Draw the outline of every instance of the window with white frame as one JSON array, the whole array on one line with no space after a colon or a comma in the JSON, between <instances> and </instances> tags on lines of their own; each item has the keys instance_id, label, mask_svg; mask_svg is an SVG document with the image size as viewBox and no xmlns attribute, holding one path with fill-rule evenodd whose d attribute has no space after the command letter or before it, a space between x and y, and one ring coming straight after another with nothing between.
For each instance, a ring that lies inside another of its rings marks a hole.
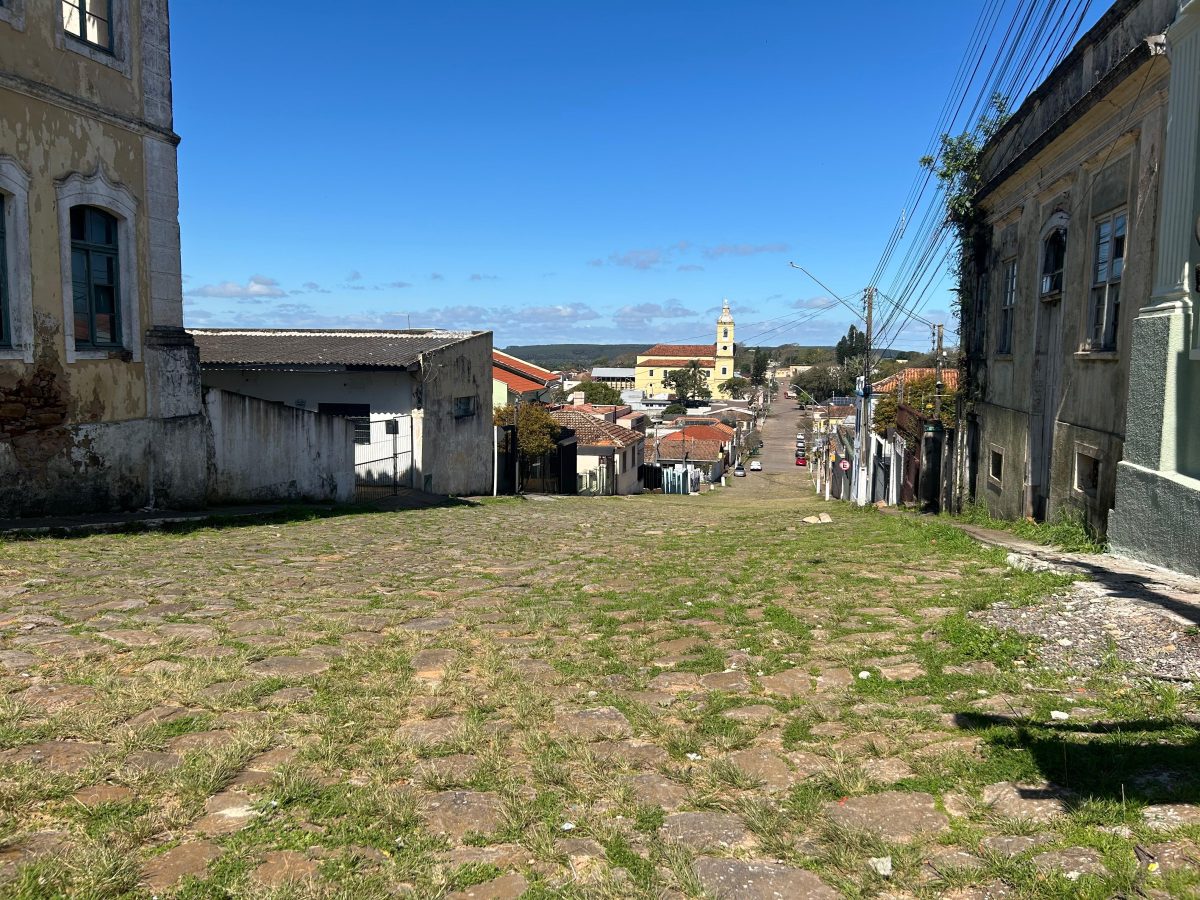
<instances>
[{"instance_id":1,"label":"window with white frame","mask_svg":"<svg viewBox=\"0 0 1200 900\"><path fill-rule=\"evenodd\" d=\"M112 358L115 352L128 361L140 362L142 349L138 293L137 202L127 187L111 182L102 169L88 178L75 173L55 184L62 252L64 334L67 363L88 359Z\"/></svg>"},{"instance_id":2,"label":"window with white frame","mask_svg":"<svg viewBox=\"0 0 1200 900\"><path fill-rule=\"evenodd\" d=\"M1001 355L1010 355L1012 351L1012 339L1017 291L1017 260L1013 258L1004 262L1002 269L1003 273L1003 288L1001 296L1000 318L997 336L996 354Z\"/></svg>"},{"instance_id":3,"label":"window with white frame","mask_svg":"<svg viewBox=\"0 0 1200 900\"><path fill-rule=\"evenodd\" d=\"M1126 244L1127 212L1121 209L1096 220L1094 227L1094 247L1087 344L1089 349L1107 351L1116 350L1120 312L1120 293Z\"/></svg>"}]
</instances>

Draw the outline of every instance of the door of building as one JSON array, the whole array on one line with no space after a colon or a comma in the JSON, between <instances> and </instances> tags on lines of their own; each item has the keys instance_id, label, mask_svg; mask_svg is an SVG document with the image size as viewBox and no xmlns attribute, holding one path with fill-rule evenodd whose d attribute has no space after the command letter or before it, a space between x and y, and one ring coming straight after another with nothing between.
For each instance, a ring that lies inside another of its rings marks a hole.
<instances>
[{"instance_id":1,"label":"door of building","mask_svg":"<svg viewBox=\"0 0 1200 900\"><path fill-rule=\"evenodd\" d=\"M1054 430L1062 397L1061 383L1062 363L1062 306L1060 294L1056 299L1040 301L1038 307L1034 362L1031 384L1028 463L1027 478L1028 492L1027 513L1038 521L1046 521L1050 496Z\"/></svg>"}]
</instances>

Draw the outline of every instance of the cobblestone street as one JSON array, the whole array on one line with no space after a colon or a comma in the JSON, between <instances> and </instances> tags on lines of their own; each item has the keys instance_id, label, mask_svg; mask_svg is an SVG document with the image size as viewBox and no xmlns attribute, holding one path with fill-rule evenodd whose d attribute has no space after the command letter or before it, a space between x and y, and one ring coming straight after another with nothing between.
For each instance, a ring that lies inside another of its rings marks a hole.
<instances>
[{"instance_id":1,"label":"cobblestone street","mask_svg":"<svg viewBox=\"0 0 1200 900\"><path fill-rule=\"evenodd\" d=\"M774 465L709 496L507 500L392 513L369 513L180 531L0 543L4 687L0 718L0 857L6 897L222 896L625 897L1048 896L1185 895L1200 885L1193 841L1200 837L1196 699L1190 684L1134 678L1116 660L1084 670L1047 668L1033 637L992 630L968 614L998 601L1020 607L1065 589L1067 575L1019 571L951 526L817 502L803 474ZM802 518L825 510L834 522L809 526Z\"/></svg>"}]
</instances>

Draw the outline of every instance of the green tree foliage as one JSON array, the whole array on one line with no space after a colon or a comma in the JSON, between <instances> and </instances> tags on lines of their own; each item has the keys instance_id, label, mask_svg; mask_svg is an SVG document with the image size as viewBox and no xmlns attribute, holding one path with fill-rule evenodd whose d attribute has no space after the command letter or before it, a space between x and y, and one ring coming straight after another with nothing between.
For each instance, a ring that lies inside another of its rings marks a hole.
<instances>
[{"instance_id":1,"label":"green tree foliage","mask_svg":"<svg viewBox=\"0 0 1200 900\"><path fill-rule=\"evenodd\" d=\"M744 399L750 384L749 380L735 376L720 384L720 389L734 399Z\"/></svg>"},{"instance_id":2,"label":"green tree foliage","mask_svg":"<svg viewBox=\"0 0 1200 900\"><path fill-rule=\"evenodd\" d=\"M838 393L845 376L840 367L825 365L814 367L793 377L792 383L812 397L817 402L823 402Z\"/></svg>"},{"instance_id":3,"label":"green tree foliage","mask_svg":"<svg viewBox=\"0 0 1200 900\"><path fill-rule=\"evenodd\" d=\"M865 332L861 331L852 323L846 335L839 340L835 348L835 356L839 365L845 365L848 359L865 355L867 351L867 341Z\"/></svg>"},{"instance_id":4,"label":"green tree foliage","mask_svg":"<svg viewBox=\"0 0 1200 900\"><path fill-rule=\"evenodd\" d=\"M932 419L934 415L936 393L936 377L931 374L911 379L904 387L904 404L918 412L922 417ZM879 395L874 414L874 426L877 433L885 434L888 428L897 426L898 390ZM942 394L942 421L945 426L952 427L955 421L955 391L944 388ZM907 438L918 439L920 435L906 435Z\"/></svg>"},{"instance_id":5,"label":"green tree foliage","mask_svg":"<svg viewBox=\"0 0 1200 900\"><path fill-rule=\"evenodd\" d=\"M760 348L755 351L753 358L750 381L751 385L758 386L763 386L766 382L766 376L770 355L766 350Z\"/></svg>"},{"instance_id":6,"label":"green tree foliage","mask_svg":"<svg viewBox=\"0 0 1200 900\"><path fill-rule=\"evenodd\" d=\"M692 401L709 399L712 395L705 376L705 372L697 360L692 360L685 367L668 372L663 379L664 384L673 389L676 399L685 405Z\"/></svg>"},{"instance_id":7,"label":"green tree foliage","mask_svg":"<svg viewBox=\"0 0 1200 900\"><path fill-rule=\"evenodd\" d=\"M518 443L521 456L527 460L539 458L553 449L563 429L550 415L546 408L539 404L527 403L520 405L517 417ZM494 408L494 424L498 426L512 425L514 420L514 406L508 405Z\"/></svg>"},{"instance_id":8,"label":"green tree foliage","mask_svg":"<svg viewBox=\"0 0 1200 900\"><path fill-rule=\"evenodd\" d=\"M967 261L983 221L976 197L982 185L980 166L984 148L1009 119L1008 100L1000 94L994 94L974 129L955 136L941 134L939 153L935 156L924 156L919 165L935 174L944 191L947 222L954 228L958 251L956 256L959 332L966 335L973 291L967 272Z\"/></svg>"},{"instance_id":9,"label":"green tree foliage","mask_svg":"<svg viewBox=\"0 0 1200 900\"><path fill-rule=\"evenodd\" d=\"M687 413L687 409L683 404L675 402L677 403L672 403L663 409L662 417L666 417L678 415L684 415Z\"/></svg>"},{"instance_id":10,"label":"green tree foliage","mask_svg":"<svg viewBox=\"0 0 1200 900\"><path fill-rule=\"evenodd\" d=\"M556 395L562 398L558 402L566 402L570 395L579 392L583 393L587 403L598 405L615 405L621 402L619 390L605 383L596 381L583 381L568 392L559 390Z\"/></svg>"}]
</instances>

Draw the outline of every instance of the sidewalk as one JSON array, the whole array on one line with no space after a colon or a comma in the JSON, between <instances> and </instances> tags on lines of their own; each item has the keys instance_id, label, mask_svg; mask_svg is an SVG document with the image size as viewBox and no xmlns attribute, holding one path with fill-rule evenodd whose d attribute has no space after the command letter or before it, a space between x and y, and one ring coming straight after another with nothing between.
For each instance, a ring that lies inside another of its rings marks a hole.
<instances>
[{"instance_id":1,"label":"sidewalk","mask_svg":"<svg viewBox=\"0 0 1200 900\"><path fill-rule=\"evenodd\" d=\"M1010 564L1020 568L1034 570L1049 570L1080 575L1091 581L1107 595L1158 606L1163 611L1182 617L1188 625L1200 624L1200 579L1148 564L1106 553L1094 554L1067 552L1025 540L1010 533L957 522L947 518L943 520L969 534L984 544L1008 549Z\"/></svg>"}]
</instances>

